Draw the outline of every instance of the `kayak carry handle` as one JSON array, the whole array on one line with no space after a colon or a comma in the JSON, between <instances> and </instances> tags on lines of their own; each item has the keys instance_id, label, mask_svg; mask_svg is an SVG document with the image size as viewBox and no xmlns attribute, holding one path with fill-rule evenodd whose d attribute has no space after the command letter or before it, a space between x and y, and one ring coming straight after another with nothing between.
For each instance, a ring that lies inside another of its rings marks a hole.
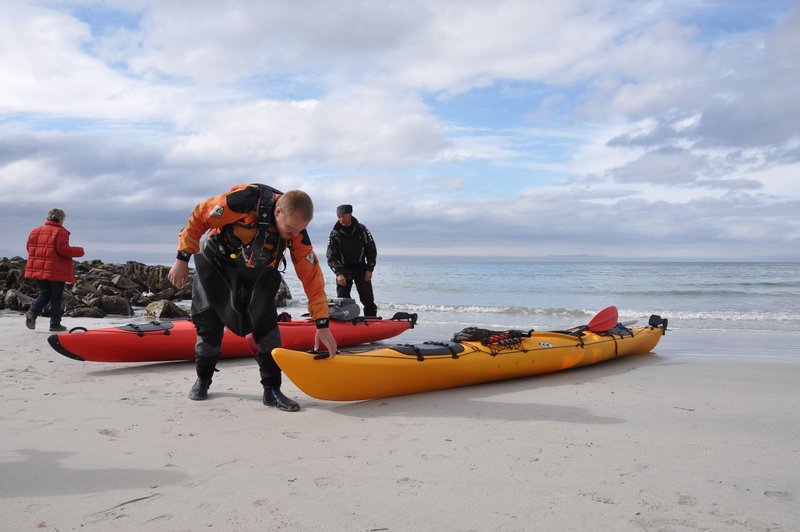
<instances>
[{"instance_id":1,"label":"kayak carry handle","mask_svg":"<svg viewBox=\"0 0 800 532\"><path fill-rule=\"evenodd\" d=\"M668 323L668 319L662 318L658 315L651 315L647 324L651 327L656 328L662 327L662 336L666 334Z\"/></svg>"},{"instance_id":2,"label":"kayak carry handle","mask_svg":"<svg viewBox=\"0 0 800 532\"><path fill-rule=\"evenodd\" d=\"M411 324L411 328L414 328L418 318L418 315L415 313L397 312L392 316L391 320L408 320Z\"/></svg>"}]
</instances>

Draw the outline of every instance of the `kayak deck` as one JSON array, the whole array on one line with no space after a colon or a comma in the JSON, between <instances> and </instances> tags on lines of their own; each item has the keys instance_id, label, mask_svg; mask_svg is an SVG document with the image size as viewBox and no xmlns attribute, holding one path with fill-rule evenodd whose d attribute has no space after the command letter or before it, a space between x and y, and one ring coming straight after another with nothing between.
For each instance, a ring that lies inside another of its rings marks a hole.
<instances>
[{"instance_id":1,"label":"kayak deck","mask_svg":"<svg viewBox=\"0 0 800 532\"><path fill-rule=\"evenodd\" d=\"M339 401L372 399L455 387L554 372L570 368L592 364L618 357L651 352L666 329L666 325L626 329L630 333L622 335L582 331L576 335L568 332L531 332L529 336L501 345L486 345L480 341L436 342L342 349L333 359L325 355L281 348L273 351L274 358L286 375L306 394L321 399Z\"/></svg>"},{"instance_id":2,"label":"kayak deck","mask_svg":"<svg viewBox=\"0 0 800 532\"><path fill-rule=\"evenodd\" d=\"M54 350L66 357L81 361L123 363L128 362L152 362L186 360L193 360L195 356L196 331L193 323L187 320L173 322L164 321L87 330L83 328L76 328L67 333L53 334L48 337L48 342ZM396 313L392 318L362 317L346 321L330 320L330 330L341 346L350 346L387 339L398 335L415 326L417 314ZM313 349L316 327L313 320L298 320L278 323L283 345L295 349L304 350ZM226 329L223 336L221 358L252 357L254 353L248 338L237 335Z\"/></svg>"}]
</instances>

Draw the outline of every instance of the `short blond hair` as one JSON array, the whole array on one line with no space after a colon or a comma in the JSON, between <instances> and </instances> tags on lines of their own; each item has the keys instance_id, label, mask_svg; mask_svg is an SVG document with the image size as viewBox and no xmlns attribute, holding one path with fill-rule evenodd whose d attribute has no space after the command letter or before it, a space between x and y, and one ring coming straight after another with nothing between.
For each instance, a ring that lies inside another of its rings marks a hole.
<instances>
[{"instance_id":1,"label":"short blond hair","mask_svg":"<svg viewBox=\"0 0 800 532\"><path fill-rule=\"evenodd\" d=\"M65 218L66 214L62 209L56 208L52 208L54 209L49 210L47 216L47 220L52 221L58 222L62 222Z\"/></svg>"},{"instance_id":2,"label":"short blond hair","mask_svg":"<svg viewBox=\"0 0 800 532\"><path fill-rule=\"evenodd\" d=\"M313 219L314 209L313 202L308 194L300 190L290 190L282 195L277 201L277 206L280 206L285 213L290 216L296 213L309 223Z\"/></svg>"}]
</instances>

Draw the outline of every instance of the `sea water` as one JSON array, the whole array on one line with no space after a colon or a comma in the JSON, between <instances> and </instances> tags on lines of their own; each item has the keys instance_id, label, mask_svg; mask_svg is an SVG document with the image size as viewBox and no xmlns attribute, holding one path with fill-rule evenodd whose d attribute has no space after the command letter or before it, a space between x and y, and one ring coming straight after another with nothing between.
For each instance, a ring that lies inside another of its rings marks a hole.
<instances>
[{"instance_id":1,"label":"sea water","mask_svg":"<svg viewBox=\"0 0 800 532\"><path fill-rule=\"evenodd\" d=\"M755 357L762 359L800 359L800 263L696 262L534 262L380 257L372 279L379 315L389 317L398 312L417 313L419 318L418 326L398 338L411 341L445 340L464 327L475 326L492 329L557 330L587 323L597 312L610 305L618 307L621 321L634 320L644 326L652 313L668 319L670 330L658 346L659 353ZM305 312L306 298L290 266L284 276L294 296L286 310L293 314ZM325 267L326 286L330 296L335 296L335 279L331 271ZM352 298L359 299L353 287Z\"/></svg>"}]
</instances>

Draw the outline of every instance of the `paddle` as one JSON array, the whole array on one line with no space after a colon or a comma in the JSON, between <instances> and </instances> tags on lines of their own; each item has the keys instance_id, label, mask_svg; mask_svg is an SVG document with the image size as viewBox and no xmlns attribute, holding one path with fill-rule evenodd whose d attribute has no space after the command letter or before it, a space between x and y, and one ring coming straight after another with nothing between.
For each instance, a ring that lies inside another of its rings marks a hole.
<instances>
[{"instance_id":1,"label":"paddle","mask_svg":"<svg viewBox=\"0 0 800 532\"><path fill-rule=\"evenodd\" d=\"M587 325L587 329L596 333L608 331L617 325L619 316L618 315L618 309L614 306L609 306L597 313Z\"/></svg>"}]
</instances>

